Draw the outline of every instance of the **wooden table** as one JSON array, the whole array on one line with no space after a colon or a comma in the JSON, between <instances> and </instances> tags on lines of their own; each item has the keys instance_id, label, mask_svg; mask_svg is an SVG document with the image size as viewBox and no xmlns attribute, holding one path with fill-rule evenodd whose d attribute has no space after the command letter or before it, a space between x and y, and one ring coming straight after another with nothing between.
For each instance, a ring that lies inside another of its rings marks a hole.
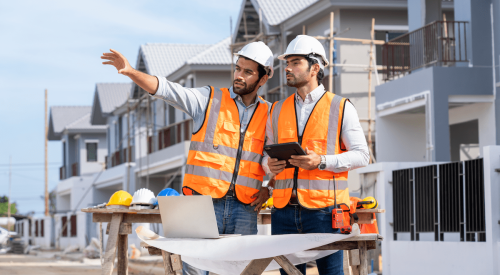
<instances>
[{"instance_id":1,"label":"wooden table","mask_svg":"<svg viewBox=\"0 0 500 275\"><path fill-rule=\"evenodd\" d=\"M102 268L102 275L108 275L112 274L115 258L117 254L117 274L128 274L128 235L132 233L132 223L161 223L161 217L158 209L137 210L129 209L108 209L102 208L98 209L90 208L81 209L82 212L93 213L93 222L98 223L107 222L108 226L105 233L108 234L108 238L104 253L104 262ZM178 268L182 269L182 264L180 260L180 256L164 252L154 255L163 255L165 270L169 270L174 273L165 273L168 274L174 274ZM270 210L262 210L258 217L258 224L271 224L271 219Z\"/></svg>"},{"instance_id":2,"label":"wooden table","mask_svg":"<svg viewBox=\"0 0 500 275\"><path fill-rule=\"evenodd\" d=\"M115 258L117 254L117 274L128 274L128 236L126 235L132 234L132 223L161 223L160 213L158 209L137 210L127 209L103 209L86 208L81 210L82 212L91 213L93 214L93 222L97 223L108 222L108 227L106 231L109 236L107 242L104 252L104 262L102 268L102 275L112 275Z\"/></svg>"},{"instance_id":3,"label":"wooden table","mask_svg":"<svg viewBox=\"0 0 500 275\"><path fill-rule=\"evenodd\" d=\"M107 242L104 252L104 262L102 268L102 275L111 275L113 271L115 256L117 256L117 274L128 274L128 235L132 233L132 223L161 223L161 217L158 209L137 210L127 209L103 209L85 208L80 211L93 214L93 222L98 223L107 222L108 226L106 232L109 236ZM366 275L368 268L366 253L367 250L375 248L377 241L381 240L380 235L370 234L375 236L368 237L368 234L355 237L345 241L335 243L317 248L314 250L350 250L348 258L353 259L351 265L354 275L359 265L359 274ZM248 275L253 274L261 274L267 265L274 259L290 274L301 274L292 264L288 265L288 260L283 256L271 258L255 260L251 262L243 274ZM175 274L176 270L182 269L182 265L179 254L177 255L151 247L144 244L152 255L163 255L165 271L167 275ZM372 213L382 213L386 211L379 209L369 210L357 210L359 219L358 224L364 224L373 223ZM271 224L271 219L270 210L262 210L258 217L258 224ZM255 272L261 268L261 273ZM360 264L357 265L359 259Z\"/></svg>"},{"instance_id":4,"label":"wooden table","mask_svg":"<svg viewBox=\"0 0 500 275\"><path fill-rule=\"evenodd\" d=\"M347 255L347 259L344 259L344 264L347 260L349 269L349 273L345 274L362 275L368 275L368 260L367 251L371 249L375 249L377 242L382 241L382 237L377 234L362 234L357 236L346 239L309 250L341 250L348 251ZM252 260L241 274L242 275L257 275L262 274L267 266L274 260L290 275L303 275L284 255L274 257ZM164 260L165 274L168 275L176 275L175 271L182 269L182 265L179 269L173 269L173 261L180 260L180 256L174 255L170 253L151 246L141 241L141 246L147 248L150 255L162 255Z\"/></svg>"}]
</instances>

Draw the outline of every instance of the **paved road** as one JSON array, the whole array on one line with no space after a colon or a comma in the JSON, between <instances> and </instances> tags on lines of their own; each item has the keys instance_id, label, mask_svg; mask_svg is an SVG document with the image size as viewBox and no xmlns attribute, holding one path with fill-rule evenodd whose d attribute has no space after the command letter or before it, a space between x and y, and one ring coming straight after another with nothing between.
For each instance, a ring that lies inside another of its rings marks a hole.
<instances>
[{"instance_id":1,"label":"paved road","mask_svg":"<svg viewBox=\"0 0 500 275\"><path fill-rule=\"evenodd\" d=\"M66 274L71 275L81 274L90 275L100 275L100 265L84 264L79 262L50 259L28 255L3 254L5 255L0 255L0 270L2 275L21 274L28 274L47 275L51 274L60 275Z\"/></svg>"},{"instance_id":2,"label":"paved road","mask_svg":"<svg viewBox=\"0 0 500 275\"><path fill-rule=\"evenodd\" d=\"M76 261L59 260L52 258L38 256L9 254L0 254L0 275L15 275L20 274L24 275L28 274L47 275L75 275L79 274L84 275L101 275L101 268L99 263L99 259L93 260L84 259L84 263ZM129 275L164 274L163 266L161 260L159 261L150 261L138 263L134 262L129 262ZM313 275L318 274L315 266L308 269L307 275ZM271 271L263 273L266 275L279 275L279 271Z\"/></svg>"}]
</instances>

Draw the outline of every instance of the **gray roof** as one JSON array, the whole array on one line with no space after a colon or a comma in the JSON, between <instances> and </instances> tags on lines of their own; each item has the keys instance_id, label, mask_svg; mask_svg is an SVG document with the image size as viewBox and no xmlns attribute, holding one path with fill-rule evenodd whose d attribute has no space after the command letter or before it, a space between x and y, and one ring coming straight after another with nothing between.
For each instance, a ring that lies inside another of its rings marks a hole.
<instances>
[{"instance_id":1,"label":"gray roof","mask_svg":"<svg viewBox=\"0 0 500 275\"><path fill-rule=\"evenodd\" d=\"M320 0L254 0L262 10L263 15L267 20L268 24L274 26L279 24L301 11Z\"/></svg>"},{"instance_id":2,"label":"gray roof","mask_svg":"<svg viewBox=\"0 0 500 275\"><path fill-rule=\"evenodd\" d=\"M49 140L60 140L63 132L65 129L72 130L99 130L106 129L106 126L94 126L90 124L90 118L91 106L54 106L50 108L49 123L49 132L48 136Z\"/></svg>"},{"instance_id":3,"label":"gray roof","mask_svg":"<svg viewBox=\"0 0 500 275\"><path fill-rule=\"evenodd\" d=\"M128 97L132 87L132 83L96 83L96 96L98 96L103 113L106 114L113 112L115 109L125 103Z\"/></svg>"},{"instance_id":4,"label":"gray roof","mask_svg":"<svg viewBox=\"0 0 500 275\"><path fill-rule=\"evenodd\" d=\"M141 45L140 52L142 58L148 74L162 76L167 76L185 64L187 60L210 47L212 45L206 44L180 44L158 43L148 43L144 45Z\"/></svg>"},{"instance_id":5,"label":"gray roof","mask_svg":"<svg viewBox=\"0 0 500 275\"><path fill-rule=\"evenodd\" d=\"M107 123L105 117L114 111L118 107L124 104L127 100L129 95L132 88L132 83L97 83L93 102L92 111L90 115L92 120L90 120L93 125L102 125Z\"/></svg>"},{"instance_id":6,"label":"gray roof","mask_svg":"<svg viewBox=\"0 0 500 275\"><path fill-rule=\"evenodd\" d=\"M230 37L229 37L211 46L207 49L190 58L186 63L189 64L214 65L226 65L231 64L232 61L229 46L231 42Z\"/></svg>"}]
</instances>

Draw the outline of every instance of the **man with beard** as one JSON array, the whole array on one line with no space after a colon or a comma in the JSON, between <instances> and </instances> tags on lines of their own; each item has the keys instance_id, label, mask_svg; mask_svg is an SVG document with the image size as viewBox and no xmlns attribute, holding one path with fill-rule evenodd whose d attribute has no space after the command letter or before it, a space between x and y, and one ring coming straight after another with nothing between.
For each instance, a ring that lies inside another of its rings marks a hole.
<instances>
[{"instance_id":1,"label":"man with beard","mask_svg":"<svg viewBox=\"0 0 500 275\"><path fill-rule=\"evenodd\" d=\"M328 65L324 49L320 42L314 38L306 35L298 35L289 45L285 53L277 58L287 61L286 73L287 85L297 89L295 94L274 104L266 124L267 144L297 142L304 148L306 155L292 157L289 161L295 168L285 168L286 162L265 156L263 160L263 166L267 173L276 180L274 184L273 198L274 208L272 214L272 234L329 233L339 233L338 229L332 229L332 211L335 203L349 205L349 194L347 181L348 171L368 165L369 155L364 134L354 107L348 100L325 90L321 82L324 76L324 66ZM343 274L343 255L340 251L316 261L320 275ZM296 266L302 273L306 275L306 265ZM337 190L334 194L334 183ZM280 274L286 274L282 269Z\"/></svg>"},{"instance_id":2,"label":"man with beard","mask_svg":"<svg viewBox=\"0 0 500 275\"><path fill-rule=\"evenodd\" d=\"M156 98L164 100L174 107L183 111L193 118L194 124L183 184L183 195L212 195L218 228L220 234L237 234L248 235L257 233L257 215L262 205L269 197L269 190L262 186L264 172L260 164L265 138L265 125L271 105L257 95L259 88L265 84L267 80L273 76L273 53L263 42L254 42L247 45L235 55L238 56L234 73L233 85L229 88L217 88L209 86L200 88L184 88L179 84L168 81L165 77L153 76L134 70L123 55L113 49L110 53L104 53L101 58L108 60L102 63L113 65L119 73L127 76L143 89ZM185 264L184 264L184 274L209 274Z\"/></svg>"}]
</instances>

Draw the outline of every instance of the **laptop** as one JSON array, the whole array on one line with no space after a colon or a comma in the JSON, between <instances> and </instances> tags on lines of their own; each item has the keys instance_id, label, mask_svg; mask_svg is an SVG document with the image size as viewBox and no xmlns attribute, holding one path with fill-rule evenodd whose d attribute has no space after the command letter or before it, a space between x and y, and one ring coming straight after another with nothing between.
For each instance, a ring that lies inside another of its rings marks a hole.
<instances>
[{"instance_id":1,"label":"laptop","mask_svg":"<svg viewBox=\"0 0 500 275\"><path fill-rule=\"evenodd\" d=\"M217 223L215 213L211 196L205 196L198 195L194 196L158 196L158 202L163 228L164 237L173 238L220 238L218 231Z\"/></svg>"}]
</instances>

